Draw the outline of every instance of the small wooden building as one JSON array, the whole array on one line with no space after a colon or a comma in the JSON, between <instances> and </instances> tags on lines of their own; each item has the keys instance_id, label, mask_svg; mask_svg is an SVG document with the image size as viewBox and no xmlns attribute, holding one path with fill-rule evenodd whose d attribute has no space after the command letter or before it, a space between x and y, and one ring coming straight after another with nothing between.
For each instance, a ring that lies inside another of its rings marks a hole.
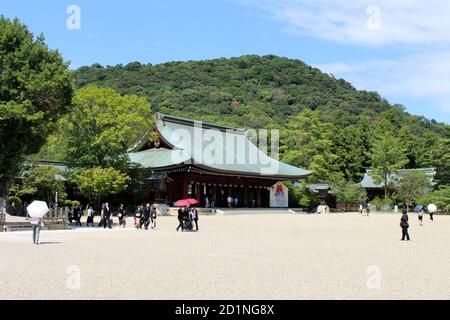
<instances>
[{"instance_id":1,"label":"small wooden building","mask_svg":"<svg viewBox=\"0 0 450 320\"><path fill-rule=\"evenodd\" d=\"M380 198L384 197L384 183L382 182L377 183L373 177L373 170L367 170L360 184L367 191L368 199L372 200L376 197L380 197ZM401 179L401 175L414 170L423 172L427 177L432 185L435 185L434 179L436 172L436 168L419 168L417 169L400 169L395 171L395 173L389 174L388 179L387 177L388 184L392 185Z\"/></svg>"}]
</instances>

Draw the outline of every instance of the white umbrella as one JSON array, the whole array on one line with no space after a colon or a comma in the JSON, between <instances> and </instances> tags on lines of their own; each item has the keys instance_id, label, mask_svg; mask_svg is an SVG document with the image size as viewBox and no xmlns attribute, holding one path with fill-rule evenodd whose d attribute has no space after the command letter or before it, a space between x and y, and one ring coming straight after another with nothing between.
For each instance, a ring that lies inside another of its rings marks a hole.
<instances>
[{"instance_id":1,"label":"white umbrella","mask_svg":"<svg viewBox=\"0 0 450 320\"><path fill-rule=\"evenodd\" d=\"M39 201L33 201L27 208L28 213L31 218L41 218L46 215L49 211L49 209L46 203L47 202Z\"/></svg>"},{"instance_id":2,"label":"white umbrella","mask_svg":"<svg viewBox=\"0 0 450 320\"><path fill-rule=\"evenodd\" d=\"M429 204L427 208L429 213L433 213L437 211L437 206L434 204Z\"/></svg>"}]
</instances>

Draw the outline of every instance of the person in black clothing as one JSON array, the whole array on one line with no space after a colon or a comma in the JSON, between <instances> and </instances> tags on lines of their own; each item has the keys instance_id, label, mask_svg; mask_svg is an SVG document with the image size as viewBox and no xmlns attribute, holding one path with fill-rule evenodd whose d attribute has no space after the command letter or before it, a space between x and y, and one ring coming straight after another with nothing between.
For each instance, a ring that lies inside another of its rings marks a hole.
<instances>
[{"instance_id":1,"label":"person in black clothing","mask_svg":"<svg viewBox=\"0 0 450 320\"><path fill-rule=\"evenodd\" d=\"M75 209L75 216L76 222L76 226L82 226L81 222L81 218L83 214L83 209L81 204L79 207Z\"/></svg>"},{"instance_id":2,"label":"person in black clothing","mask_svg":"<svg viewBox=\"0 0 450 320\"><path fill-rule=\"evenodd\" d=\"M177 233L181 227L182 231L184 230L183 226L184 214L185 209L184 207L180 207L178 210L178 218L179 224L177 228L176 229Z\"/></svg>"},{"instance_id":3,"label":"person in black clothing","mask_svg":"<svg viewBox=\"0 0 450 320\"><path fill-rule=\"evenodd\" d=\"M118 209L119 225L120 226L124 228L125 228L126 224L126 220L124 207L121 203Z\"/></svg>"},{"instance_id":4,"label":"person in black clothing","mask_svg":"<svg viewBox=\"0 0 450 320\"><path fill-rule=\"evenodd\" d=\"M148 230L148 227L151 221L150 222L151 213L151 209L150 204L147 204L143 211L143 218L141 221L140 229L144 224L145 230Z\"/></svg>"},{"instance_id":5,"label":"person in black clothing","mask_svg":"<svg viewBox=\"0 0 450 320\"><path fill-rule=\"evenodd\" d=\"M183 211L183 227L184 231L191 231L192 229L192 220L191 211L189 207L185 207Z\"/></svg>"},{"instance_id":6,"label":"person in black clothing","mask_svg":"<svg viewBox=\"0 0 450 320\"><path fill-rule=\"evenodd\" d=\"M75 221L74 209L71 207L69 207L68 210L68 220L71 226L72 224L73 226L74 219Z\"/></svg>"},{"instance_id":7,"label":"person in black clothing","mask_svg":"<svg viewBox=\"0 0 450 320\"><path fill-rule=\"evenodd\" d=\"M108 203L105 203L104 212L104 223L103 225L105 230L107 226L110 229L112 229L112 225L111 212Z\"/></svg>"},{"instance_id":8,"label":"person in black clothing","mask_svg":"<svg viewBox=\"0 0 450 320\"><path fill-rule=\"evenodd\" d=\"M407 209L403 207L402 212L403 212L400 223L400 227L402 228L402 239L400 240L404 241L406 237L407 241L410 241L410 237L408 231L409 226L408 219Z\"/></svg>"},{"instance_id":9,"label":"person in black clothing","mask_svg":"<svg viewBox=\"0 0 450 320\"><path fill-rule=\"evenodd\" d=\"M99 228L103 226L104 224L104 220L105 222L104 217L105 212L104 208L105 210L105 205L106 204L102 203L100 211L100 218L101 218L98 225Z\"/></svg>"}]
</instances>

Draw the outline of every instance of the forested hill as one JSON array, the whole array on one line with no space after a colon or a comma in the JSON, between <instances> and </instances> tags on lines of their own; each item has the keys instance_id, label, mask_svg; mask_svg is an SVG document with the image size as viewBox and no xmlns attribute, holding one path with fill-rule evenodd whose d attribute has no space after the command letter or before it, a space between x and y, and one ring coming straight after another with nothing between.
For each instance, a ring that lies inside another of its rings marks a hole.
<instances>
[{"instance_id":1,"label":"forested hill","mask_svg":"<svg viewBox=\"0 0 450 320\"><path fill-rule=\"evenodd\" d=\"M359 179L366 168L371 165L369 150L373 142L371 132L384 119L389 122L394 130L400 130L399 134L408 146L409 167L436 166L443 169L442 154L447 146L450 136L450 126L406 113L401 105L391 105L376 92L360 91L343 79L337 79L300 61L270 55L264 56L249 55L230 59L225 58L203 61L172 62L156 65L133 62L125 66L121 65L104 67L96 64L73 71L73 78L77 87L92 85L115 88L120 94L135 94L147 97L156 111L172 115L245 128L277 127L283 129L287 127L295 128L295 123L306 119L295 119L294 116L308 109L317 111L305 117L318 117L321 123L328 124L324 127L332 130L332 154L343 153L340 158L343 163L335 166L334 170L346 171L345 177L354 180ZM290 159L290 163L305 166L300 160ZM438 149L433 155L430 154L432 148ZM349 161L356 162L354 167L350 166ZM318 141L325 137L316 137ZM336 149L341 145L343 150Z\"/></svg>"},{"instance_id":2,"label":"forested hill","mask_svg":"<svg viewBox=\"0 0 450 320\"><path fill-rule=\"evenodd\" d=\"M143 65L136 61L124 66L120 65L104 67L98 64L80 68L72 73L78 87L94 84L114 88L122 94L136 94L148 97L156 111L168 114L207 120L245 127L261 127L273 123L284 124L288 116L298 113L305 108L316 109L330 116L334 112L340 110L350 115L364 115L375 117L390 108L389 103L374 92L358 91L349 83L342 79L338 80L298 60L292 60L275 56L244 56L237 58L202 61L172 62L156 65Z\"/></svg>"}]
</instances>

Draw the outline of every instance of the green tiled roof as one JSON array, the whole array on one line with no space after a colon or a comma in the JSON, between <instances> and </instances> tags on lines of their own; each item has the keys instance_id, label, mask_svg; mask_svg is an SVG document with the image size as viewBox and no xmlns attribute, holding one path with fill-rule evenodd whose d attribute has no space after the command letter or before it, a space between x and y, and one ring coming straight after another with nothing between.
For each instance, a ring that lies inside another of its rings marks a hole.
<instances>
[{"instance_id":1,"label":"green tiled roof","mask_svg":"<svg viewBox=\"0 0 450 320\"><path fill-rule=\"evenodd\" d=\"M436 172L435 168L421 168L419 169L401 169L396 171L396 173L390 174L388 177L388 183L390 183L398 180L399 179L401 174L415 170L421 171L424 172L429 179L432 184L433 182L435 174L436 176ZM369 189L382 189L384 188L384 184L383 182L379 183L380 184L375 183L374 178L370 175L373 174L373 170L367 170L361 182L361 186L364 188Z\"/></svg>"},{"instance_id":2,"label":"green tiled roof","mask_svg":"<svg viewBox=\"0 0 450 320\"><path fill-rule=\"evenodd\" d=\"M129 153L130 160L146 168L156 168L189 163L208 170L238 174L246 174L258 176L270 176L291 179L299 179L307 176L312 173L304 169L292 166L270 157L260 150L247 138L245 130L214 125L163 115L156 121L156 126L162 140L173 148L173 150L163 149L156 149Z\"/></svg>"},{"instance_id":3,"label":"green tiled roof","mask_svg":"<svg viewBox=\"0 0 450 320\"><path fill-rule=\"evenodd\" d=\"M190 157L182 155L178 150L158 149L151 150L147 150L139 152L132 152L128 154L132 163L140 164L139 165L144 168L157 168L171 166L186 163L184 164L190 163Z\"/></svg>"}]
</instances>

